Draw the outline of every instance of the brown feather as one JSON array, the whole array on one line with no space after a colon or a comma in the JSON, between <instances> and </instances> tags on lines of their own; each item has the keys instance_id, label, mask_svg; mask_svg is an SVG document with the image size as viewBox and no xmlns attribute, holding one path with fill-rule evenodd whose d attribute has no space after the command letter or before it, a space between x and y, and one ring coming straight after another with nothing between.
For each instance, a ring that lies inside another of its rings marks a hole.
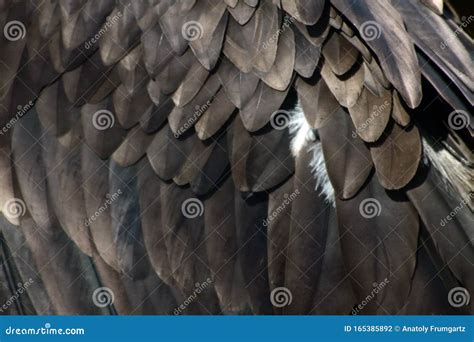
<instances>
[{"instance_id":1,"label":"brown feather","mask_svg":"<svg viewBox=\"0 0 474 342\"><path fill-rule=\"evenodd\" d=\"M246 129L251 132L254 132L260 129L268 123L273 113L278 110L286 97L289 89L282 91L272 89L262 82L260 82L252 97L248 103L239 111L240 117L242 120Z\"/></svg>"},{"instance_id":2,"label":"brown feather","mask_svg":"<svg viewBox=\"0 0 474 342\"><path fill-rule=\"evenodd\" d=\"M385 89L381 97L374 96L367 88L363 87L361 94L357 101L354 105L349 107L349 111L351 118L355 125L357 134L366 142L373 142L378 140L384 131L389 121L392 105L392 99L391 92Z\"/></svg>"},{"instance_id":3,"label":"brown feather","mask_svg":"<svg viewBox=\"0 0 474 342\"><path fill-rule=\"evenodd\" d=\"M173 93L172 98L176 106L182 107L189 103L194 97L198 93L205 82L209 75L209 72L203 67L201 63L196 60L191 67L187 72L186 76L181 83L177 90Z\"/></svg>"},{"instance_id":4,"label":"brown feather","mask_svg":"<svg viewBox=\"0 0 474 342\"><path fill-rule=\"evenodd\" d=\"M314 25L322 15L325 5L325 0L282 0L281 2L284 10L294 17L300 22L306 25Z\"/></svg>"},{"instance_id":5,"label":"brown feather","mask_svg":"<svg viewBox=\"0 0 474 342\"><path fill-rule=\"evenodd\" d=\"M306 120L312 128L317 129L324 126L333 114L337 112L340 106L338 102L332 94L323 79L319 77L315 84L310 84L299 78L296 84L298 93L298 97L305 116ZM314 80L310 82L314 83Z\"/></svg>"},{"instance_id":6,"label":"brown feather","mask_svg":"<svg viewBox=\"0 0 474 342\"><path fill-rule=\"evenodd\" d=\"M295 46L293 30L287 29L280 35L278 42L277 54L273 65L268 71L264 73L256 71L256 73L261 79L264 82L269 86L277 90L283 91L288 88L289 85L292 78L295 60Z\"/></svg>"},{"instance_id":7,"label":"brown feather","mask_svg":"<svg viewBox=\"0 0 474 342\"><path fill-rule=\"evenodd\" d=\"M248 23L248 22L252 17L252 16L255 12L255 6L250 6L245 3L242 1L236 0L234 4L229 5L228 10L232 16L238 23L240 25L244 25Z\"/></svg>"},{"instance_id":8,"label":"brown feather","mask_svg":"<svg viewBox=\"0 0 474 342\"><path fill-rule=\"evenodd\" d=\"M253 95L258 84L259 79L252 73L244 73L240 71L226 58L223 59L217 71L217 74L225 90L226 94L232 103L238 108L243 108L248 102Z\"/></svg>"},{"instance_id":9,"label":"brown feather","mask_svg":"<svg viewBox=\"0 0 474 342\"><path fill-rule=\"evenodd\" d=\"M219 131L225 124L228 121L235 109L234 105L228 98L224 89L222 87L217 93L215 97L209 107L204 113L199 120L195 125L196 133L201 140L207 139L211 137Z\"/></svg>"},{"instance_id":10,"label":"brown feather","mask_svg":"<svg viewBox=\"0 0 474 342\"><path fill-rule=\"evenodd\" d=\"M154 137L153 135L149 135L144 132L138 125L127 132L127 135L119 147L115 151L111 156L113 160L123 167L130 166L134 164L145 155L146 150Z\"/></svg>"},{"instance_id":11,"label":"brown feather","mask_svg":"<svg viewBox=\"0 0 474 342\"><path fill-rule=\"evenodd\" d=\"M414 177L419 165L422 151L420 135L416 126L414 126L404 129L398 126L396 123L392 122L385 135L380 141L371 146L371 153L375 166L378 178L381 184L387 189L399 189L408 184L410 180Z\"/></svg>"},{"instance_id":12,"label":"brown feather","mask_svg":"<svg viewBox=\"0 0 474 342\"><path fill-rule=\"evenodd\" d=\"M347 275L350 279L355 293L359 311L364 314L378 313L395 314L406 304L409 295L411 282L414 273L416 262L416 254L419 230L419 218L415 209L403 195L395 192L388 192L380 186L373 174L370 181L364 189L352 199L346 200L337 199L336 206L340 230L341 243ZM369 293L374 297L370 302L365 300ZM374 286L379 289L375 294Z\"/></svg>"},{"instance_id":13,"label":"brown feather","mask_svg":"<svg viewBox=\"0 0 474 342\"><path fill-rule=\"evenodd\" d=\"M405 127L409 125L410 121L410 116L404 106L404 105L397 92L394 89L393 94L393 102L391 116L400 126Z\"/></svg>"},{"instance_id":14,"label":"brown feather","mask_svg":"<svg viewBox=\"0 0 474 342\"><path fill-rule=\"evenodd\" d=\"M301 32L297 29L293 29L295 37L296 52L295 63L295 71L303 77L310 77L312 76L317 65L320 57L321 51L320 47L318 47L310 43Z\"/></svg>"},{"instance_id":15,"label":"brown feather","mask_svg":"<svg viewBox=\"0 0 474 342\"><path fill-rule=\"evenodd\" d=\"M341 35L333 31L329 35L322 49L322 53L325 58L325 60L329 65L331 69L336 75L340 76L344 74L349 71L357 60L359 56L359 52Z\"/></svg>"},{"instance_id":16,"label":"brown feather","mask_svg":"<svg viewBox=\"0 0 474 342\"><path fill-rule=\"evenodd\" d=\"M321 139L325 162L328 171L328 175L336 195L343 199L347 199L353 197L361 188L371 173L373 165L369 151L362 140L355 133L355 129L346 111L341 107L337 112L332 115L325 126L321 127L318 131Z\"/></svg>"},{"instance_id":17,"label":"brown feather","mask_svg":"<svg viewBox=\"0 0 474 342\"><path fill-rule=\"evenodd\" d=\"M387 77L393 85L399 92L410 107L414 108L419 105L422 96L421 87L421 76L418 66L418 62L412 42L403 25L403 20L395 8L389 3L380 3L376 1L361 0L357 6L348 6L343 0L333 0L332 4L344 14L359 30L363 30L367 28L367 24L363 26L364 23L371 22L375 22L378 26L375 27L376 40L371 37L366 39L367 43L375 52L381 62L381 65ZM362 32L363 37L368 33Z\"/></svg>"},{"instance_id":18,"label":"brown feather","mask_svg":"<svg viewBox=\"0 0 474 342\"><path fill-rule=\"evenodd\" d=\"M357 101L362 91L364 78L364 70L361 66L357 66L356 69L351 71L342 79L333 73L329 66L329 63L325 62L321 70L321 75L329 88L339 103L345 107L352 107Z\"/></svg>"}]
</instances>

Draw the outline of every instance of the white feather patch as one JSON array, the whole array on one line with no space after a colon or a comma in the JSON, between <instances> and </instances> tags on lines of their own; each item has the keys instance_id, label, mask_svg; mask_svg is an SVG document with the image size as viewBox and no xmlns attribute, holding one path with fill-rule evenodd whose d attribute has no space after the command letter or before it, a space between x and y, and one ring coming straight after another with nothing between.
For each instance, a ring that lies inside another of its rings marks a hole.
<instances>
[{"instance_id":1,"label":"white feather patch","mask_svg":"<svg viewBox=\"0 0 474 342\"><path fill-rule=\"evenodd\" d=\"M320 189L320 194L324 196L325 200L329 203L335 206L335 191L329 179L320 141L315 140L314 134L305 117L299 103L291 113L289 125L290 134L292 135L291 146L292 153L296 158L301 151L305 150L313 153L309 166L316 181L316 190Z\"/></svg>"},{"instance_id":2,"label":"white feather patch","mask_svg":"<svg viewBox=\"0 0 474 342\"><path fill-rule=\"evenodd\" d=\"M471 195L474 189L473 182L474 176L473 169L465 165L451 154L450 152L443 147L439 149L433 148L428 139L423 137L423 144L424 156L423 160L426 165L431 165L438 171L446 186L457 192L461 199L470 199L472 195ZM469 201L469 205L472 209L472 201Z\"/></svg>"},{"instance_id":3,"label":"white feather patch","mask_svg":"<svg viewBox=\"0 0 474 342\"><path fill-rule=\"evenodd\" d=\"M305 118L304 114L301 107L298 102L295 108L290 112L289 131L292 136L291 145L291 150L294 157L297 157L299 153L308 142L307 137L311 130L310 126Z\"/></svg>"},{"instance_id":4,"label":"white feather patch","mask_svg":"<svg viewBox=\"0 0 474 342\"><path fill-rule=\"evenodd\" d=\"M309 165L316 181L316 190L320 189L320 193L324 196L327 202L335 206L335 192L330 181L325 163L320 140L315 140L313 131L307 122L299 102L296 107L292 110L289 125L290 134L292 135L291 146L292 153L296 158L302 150L311 151L313 155ZM452 189L462 198L470 198L473 191L473 170L459 161L450 153L445 148L437 149L433 148L426 137L422 137L424 154L423 157L424 164L433 166L439 172L446 185ZM473 203L469 203L471 207Z\"/></svg>"}]
</instances>

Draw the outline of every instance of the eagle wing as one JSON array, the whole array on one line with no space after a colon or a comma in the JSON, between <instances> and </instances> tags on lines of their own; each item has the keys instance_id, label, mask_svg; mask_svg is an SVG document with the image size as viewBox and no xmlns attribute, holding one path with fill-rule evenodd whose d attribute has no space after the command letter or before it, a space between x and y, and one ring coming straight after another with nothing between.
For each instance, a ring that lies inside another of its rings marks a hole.
<instances>
[{"instance_id":1,"label":"eagle wing","mask_svg":"<svg viewBox=\"0 0 474 342\"><path fill-rule=\"evenodd\" d=\"M40 314L397 314L473 313L473 303L453 301L455 290L466 298L474 292L474 232L472 222L472 112L474 81L472 64L473 42L465 30L474 17L459 17L454 7L441 0L359 0L351 3L339 0L176 0L71 0L18 1L4 0L0 2L0 26L4 28L0 43L0 173L1 243L0 298L7 300L28 282L32 283L7 310L13 313Z\"/></svg>"}]
</instances>

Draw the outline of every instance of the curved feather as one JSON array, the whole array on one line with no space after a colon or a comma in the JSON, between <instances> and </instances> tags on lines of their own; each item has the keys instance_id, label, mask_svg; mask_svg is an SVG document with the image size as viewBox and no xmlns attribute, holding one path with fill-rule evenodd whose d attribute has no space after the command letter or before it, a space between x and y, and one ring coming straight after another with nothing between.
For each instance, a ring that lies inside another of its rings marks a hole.
<instances>
[{"instance_id":1,"label":"curved feather","mask_svg":"<svg viewBox=\"0 0 474 342\"><path fill-rule=\"evenodd\" d=\"M421 89L421 76L418 66L418 62L412 42L408 34L402 25L403 21L399 13L391 4L384 2L383 4L377 1L359 1L356 6L347 6L342 0L332 0L332 4L340 11L360 30L364 29L363 24L367 22L375 23L376 34L380 38L366 40L368 45L374 50L381 62L381 66L385 72L387 77L411 108L415 108L420 103L422 94Z\"/></svg>"}]
</instances>

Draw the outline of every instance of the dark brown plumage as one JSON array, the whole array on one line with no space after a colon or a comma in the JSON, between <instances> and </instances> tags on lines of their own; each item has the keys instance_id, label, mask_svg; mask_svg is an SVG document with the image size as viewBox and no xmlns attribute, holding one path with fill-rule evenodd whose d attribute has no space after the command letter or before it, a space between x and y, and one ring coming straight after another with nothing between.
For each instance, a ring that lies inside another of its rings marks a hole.
<instances>
[{"instance_id":1,"label":"dark brown plumage","mask_svg":"<svg viewBox=\"0 0 474 342\"><path fill-rule=\"evenodd\" d=\"M38 2L0 1L0 173L0 305L9 297L17 284L32 278L36 282L6 310L12 314L344 314L472 314L473 300L456 307L450 299L452 288L461 287L474 296L472 205L472 105L473 101L472 42L453 6L441 0L362 0L352 3L339 0L268 0L130 1L55 0ZM98 306L95 290L106 288L111 302ZM367 301L376 287L379 291Z\"/></svg>"}]
</instances>

